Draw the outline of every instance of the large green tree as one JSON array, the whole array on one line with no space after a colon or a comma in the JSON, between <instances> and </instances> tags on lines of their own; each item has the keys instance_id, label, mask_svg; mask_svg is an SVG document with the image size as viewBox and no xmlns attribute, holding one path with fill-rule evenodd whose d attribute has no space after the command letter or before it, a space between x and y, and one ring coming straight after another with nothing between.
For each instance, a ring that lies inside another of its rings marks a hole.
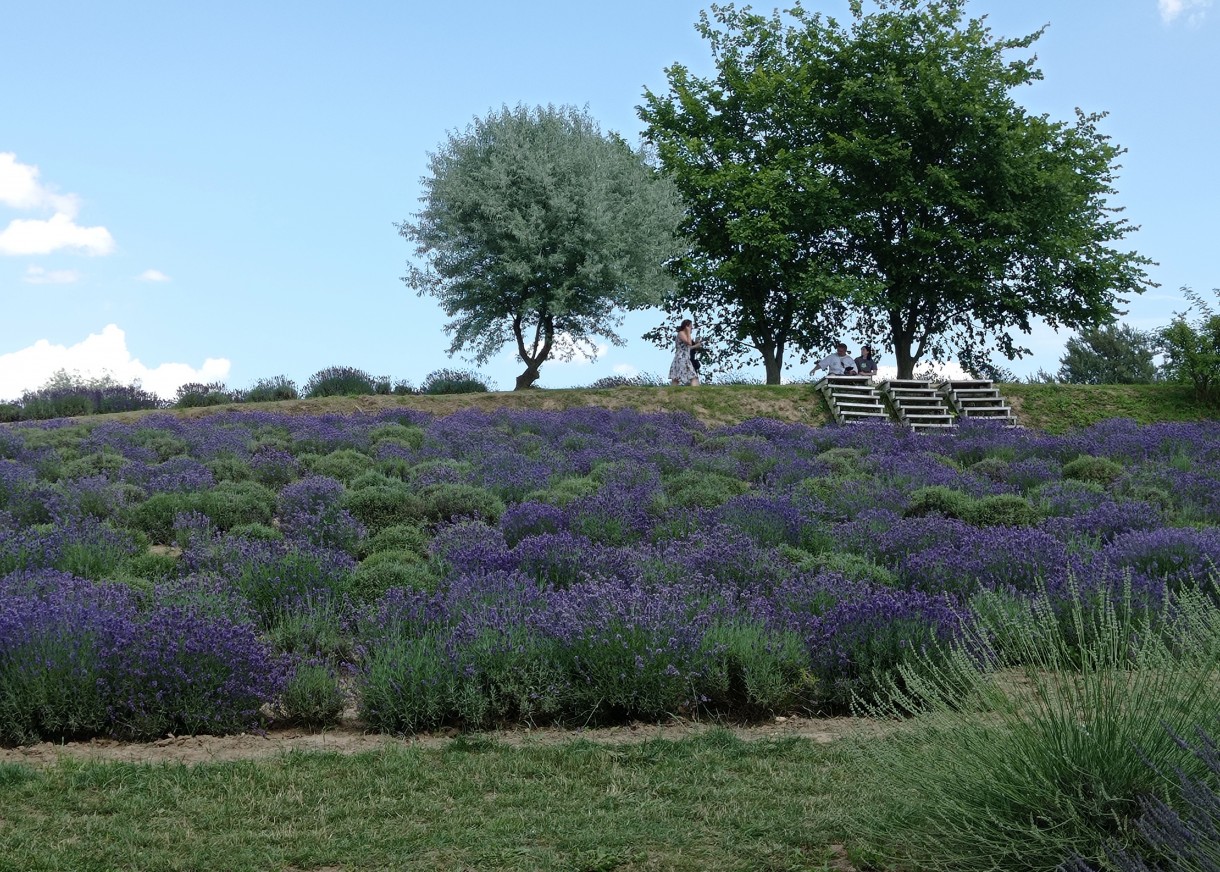
<instances>
[{"instance_id":1,"label":"large green tree","mask_svg":"<svg viewBox=\"0 0 1220 872\"><path fill-rule=\"evenodd\" d=\"M718 73L713 79L699 79L678 63L666 70L670 92L661 95L648 91L638 113L663 166L681 191L687 209L683 230L691 246L672 266L682 282L663 307L671 314L693 312L720 363L737 362L752 350L762 357L768 384L779 384L789 348L801 353L833 345L844 316L844 294L833 267L842 249L829 216L836 200L832 181L819 171L817 153L793 126L793 107L807 100L802 83L791 75L794 66L780 21L726 7L713 7L721 31L704 12L696 29L710 42ZM673 330L660 327L648 337L658 342L670 341Z\"/></svg>"},{"instance_id":2,"label":"large green tree","mask_svg":"<svg viewBox=\"0 0 1220 872\"><path fill-rule=\"evenodd\" d=\"M587 112L570 107L502 108L474 122L464 131L451 133L430 158L430 174L423 179L423 207L413 220L398 224L401 235L414 243L424 265L410 265L403 280L421 295L434 295L451 320L444 329L452 335L451 354L464 350L482 364L509 342L514 342L525 369L515 382L518 390L533 385L545 360L591 353L598 337L620 346L621 309L655 306L673 283L664 267L678 252L677 230L682 205L673 185L617 134L604 134Z\"/></svg>"},{"instance_id":3,"label":"large green tree","mask_svg":"<svg viewBox=\"0 0 1220 872\"><path fill-rule=\"evenodd\" d=\"M1155 335L1124 324L1109 324L1098 328L1082 330L1079 335L1068 339L1060 363L1057 380L1064 383L1083 384L1145 384L1154 382L1157 377L1157 367L1154 358L1157 352Z\"/></svg>"},{"instance_id":4,"label":"large green tree","mask_svg":"<svg viewBox=\"0 0 1220 872\"><path fill-rule=\"evenodd\" d=\"M851 305L853 333L893 351L901 377L911 375L918 361L968 356L979 347L993 347L1010 360L1029 352L1018 343L1037 318L1055 327L1088 328L1113 320L1118 304L1147 287L1146 258L1114 247L1133 229L1111 202L1119 149L1097 128L1102 116L1079 112L1072 124L1029 113L1014 101L1012 91L1042 77L1027 52L1042 32L1016 39L996 38L982 20L966 18L964 0L879 0L873 12L852 0L849 24L796 8L767 18L719 5L699 25L712 44L719 77L699 80L679 66L669 68L670 95L648 95L642 113L666 169L675 175L690 204L698 189L682 183L684 175L734 163L740 179L784 177L746 210L730 196L706 196L705 210L716 223L783 221L789 232L783 246L757 236L760 263L776 264L801 253L809 267L800 284L808 306L821 307L825 289L834 288ZM738 132L732 153L689 121L704 115ZM708 245L709 234L696 232L693 244L718 262L742 250Z\"/></svg>"},{"instance_id":5,"label":"large green tree","mask_svg":"<svg viewBox=\"0 0 1220 872\"><path fill-rule=\"evenodd\" d=\"M1165 355L1164 372L1168 381L1192 385L1199 399L1208 402L1220 402L1220 316L1198 293L1184 286L1181 291L1191 305L1187 312L1176 313L1171 324L1161 329L1158 336ZM1191 310L1198 313L1193 324L1186 319ZM1220 296L1220 288L1214 292Z\"/></svg>"}]
</instances>

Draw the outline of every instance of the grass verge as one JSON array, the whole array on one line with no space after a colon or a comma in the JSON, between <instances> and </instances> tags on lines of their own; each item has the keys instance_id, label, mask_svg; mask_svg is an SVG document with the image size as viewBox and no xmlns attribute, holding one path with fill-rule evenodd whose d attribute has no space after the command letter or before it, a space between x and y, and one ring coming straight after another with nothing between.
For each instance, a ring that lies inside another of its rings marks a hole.
<instances>
[{"instance_id":1,"label":"grass verge","mask_svg":"<svg viewBox=\"0 0 1220 872\"><path fill-rule=\"evenodd\" d=\"M614 747L578 741L556 746L522 748L459 738L444 750L394 749L350 757L298 752L268 761L190 766L63 762L43 771L15 765L0 767L0 870L95 870L474 869L487 870L804 870L828 868L852 806L852 756L802 739L744 742L723 729L687 740Z\"/></svg>"}]
</instances>

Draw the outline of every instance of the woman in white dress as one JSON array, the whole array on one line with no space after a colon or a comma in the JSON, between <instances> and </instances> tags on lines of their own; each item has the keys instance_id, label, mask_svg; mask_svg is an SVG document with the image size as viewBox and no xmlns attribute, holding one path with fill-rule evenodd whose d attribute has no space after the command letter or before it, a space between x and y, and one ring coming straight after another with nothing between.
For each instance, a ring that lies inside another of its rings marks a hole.
<instances>
[{"instance_id":1,"label":"woman in white dress","mask_svg":"<svg viewBox=\"0 0 1220 872\"><path fill-rule=\"evenodd\" d=\"M681 323L674 340L674 355L669 372L670 383L674 385L689 383L693 386L699 386L699 376L692 363L691 350L703 347L701 342L693 340L691 331L694 323L689 319L685 319Z\"/></svg>"}]
</instances>

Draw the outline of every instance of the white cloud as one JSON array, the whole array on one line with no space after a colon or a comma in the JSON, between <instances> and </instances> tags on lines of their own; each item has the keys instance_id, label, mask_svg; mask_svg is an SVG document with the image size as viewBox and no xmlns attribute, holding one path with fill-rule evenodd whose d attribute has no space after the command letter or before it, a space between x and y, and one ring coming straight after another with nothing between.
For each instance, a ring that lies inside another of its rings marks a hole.
<instances>
[{"instance_id":1,"label":"white cloud","mask_svg":"<svg viewBox=\"0 0 1220 872\"><path fill-rule=\"evenodd\" d=\"M15 153L0 152L0 203L19 210L37 210L54 212L50 219L13 219L0 234L0 254L19 255L43 255L61 249L75 249L96 255L110 254L115 248L114 239L104 226L84 227L75 223L80 201L74 194L61 194L40 182L38 167L17 162Z\"/></svg>"},{"instance_id":2,"label":"white cloud","mask_svg":"<svg viewBox=\"0 0 1220 872\"><path fill-rule=\"evenodd\" d=\"M80 273L75 270L47 270L42 267L30 265L27 269L22 281L32 284L68 284L77 282L80 278Z\"/></svg>"},{"instance_id":3,"label":"white cloud","mask_svg":"<svg viewBox=\"0 0 1220 872\"><path fill-rule=\"evenodd\" d=\"M167 282L171 280L169 276L159 270L153 269L147 269L138 276L136 280L148 282Z\"/></svg>"},{"instance_id":4,"label":"white cloud","mask_svg":"<svg viewBox=\"0 0 1220 872\"><path fill-rule=\"evenodd\" d=\"M612 367L612 370L615 374L624 376L629 378L634 377L640 374L638 368L630 364L617 364Z\"/></svg>"},{"instance_id":5,"label":"white cloud","mask_svg":"<svg viewBox=\"0 0 1220 872\"><path fill-rule=\"evenodd\" d=\"M1158 7L1162 21L1167 25L1184 16L1188 24L1195 25L1201 23L1212 4L1212 0L1158 0Z\"/></svg>"},{"instance_id":6,"label":"white cloud","mask_svg":"<svg viewBox=\"0 0 1220 872\"><path fill-rule=\"evenodd\" d=\"M15 352L0 355L0 400L18 398L23 391L41 388L59 369L78 374L86 378L108 375L120 383L129 384L139 381L144 388L166 399L173 398L178 388L185 383L224 381L232 364L225 358L207 358L199 368L181 363L164 363L151 367L132 357L126 345L125 332L116 325L110 323L99 333L91 335L72 346L54 345L46 340L39 340L33 345Z\"/></svg>"},{"instance_id":7,"label":"white cloud","mask_svg":"<svg viewBox=\"0 0 1220 872\"><path fill-rule=\"evenodd\" d=\"M74 195L62 195L39 183L39 171L37 166L17 163L15 153L0 152L0 202L13 208L25 210L46 208L74 216L79 208L78 198Z\"/></svg>"},{"instance_id":8,"label":"white cloud","mask_svg":"<svg viewBox=\"0 0 1220 872\"><path fill-rule=\"evenodd\" d=\"M46 255L63 248L78 249L90 254L103 255L111 253L115 247L113 238L105 226L83 227L76 224L68 214L58 213L48 220L28 219L14 219L0 234L0 254L21 255Z\"/></svg>"}]
</instances>

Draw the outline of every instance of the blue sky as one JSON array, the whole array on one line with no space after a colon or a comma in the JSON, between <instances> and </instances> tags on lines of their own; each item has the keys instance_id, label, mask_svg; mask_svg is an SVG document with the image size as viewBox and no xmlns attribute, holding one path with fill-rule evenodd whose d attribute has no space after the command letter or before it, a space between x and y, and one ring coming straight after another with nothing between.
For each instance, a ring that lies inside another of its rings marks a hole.
<instances>
[{"instance_id":1,"label":"blue sky","mask_svg":"<svg viewBox=\"0 0 1220 872\"><path fill-rule=\"evenodd\" d=\"M415 213L428 154L451 131L503 104L576 104L634 142L641 131L635 112L644 88L664 89L664 67L680 61L698 74L712 73L710 53L693 28L704 2L623 0L617 3L489 2L213 3L13 1L0 12L0 397L10 400L60 368L142 382L167 398L186 381L222 381L237 389L279 374L303 383L324 366L347 365L417 383L432 369L474 366L446 355L445 318L432 298L418 298L399 280L413 251L393 225ZM1159 262L1150 275L1161 285L1131 302L1128 321L1141 328L1161 326L1186 306L1177 289L1186 284L1210 297L1220 278L1214 251L1220 188L1216 143L1220 136L1220 8L1208 0L971 0L967 13L987 16L994 33L1016 37L1050 24L1035 50L1046 79L1015 94L1030 110L1068 121L1076 108L1110 112L1101 129L1126 149L1116 187L1127 217L1141 228L1125 245ZM541 387L581 385L616 372L665 372L669 354L638 338L660 320L657 313L633 313L624 322L625 348L608 347L595 361L543 365ZM1019 374L1056 369L1067 334L1040 329L1026 342L1036 354L1010 366ZM480 370L504 390L522 368L507 349ZM808 0L806 8L846 19L847 0Z\"/></svg>"}]
</instances>

